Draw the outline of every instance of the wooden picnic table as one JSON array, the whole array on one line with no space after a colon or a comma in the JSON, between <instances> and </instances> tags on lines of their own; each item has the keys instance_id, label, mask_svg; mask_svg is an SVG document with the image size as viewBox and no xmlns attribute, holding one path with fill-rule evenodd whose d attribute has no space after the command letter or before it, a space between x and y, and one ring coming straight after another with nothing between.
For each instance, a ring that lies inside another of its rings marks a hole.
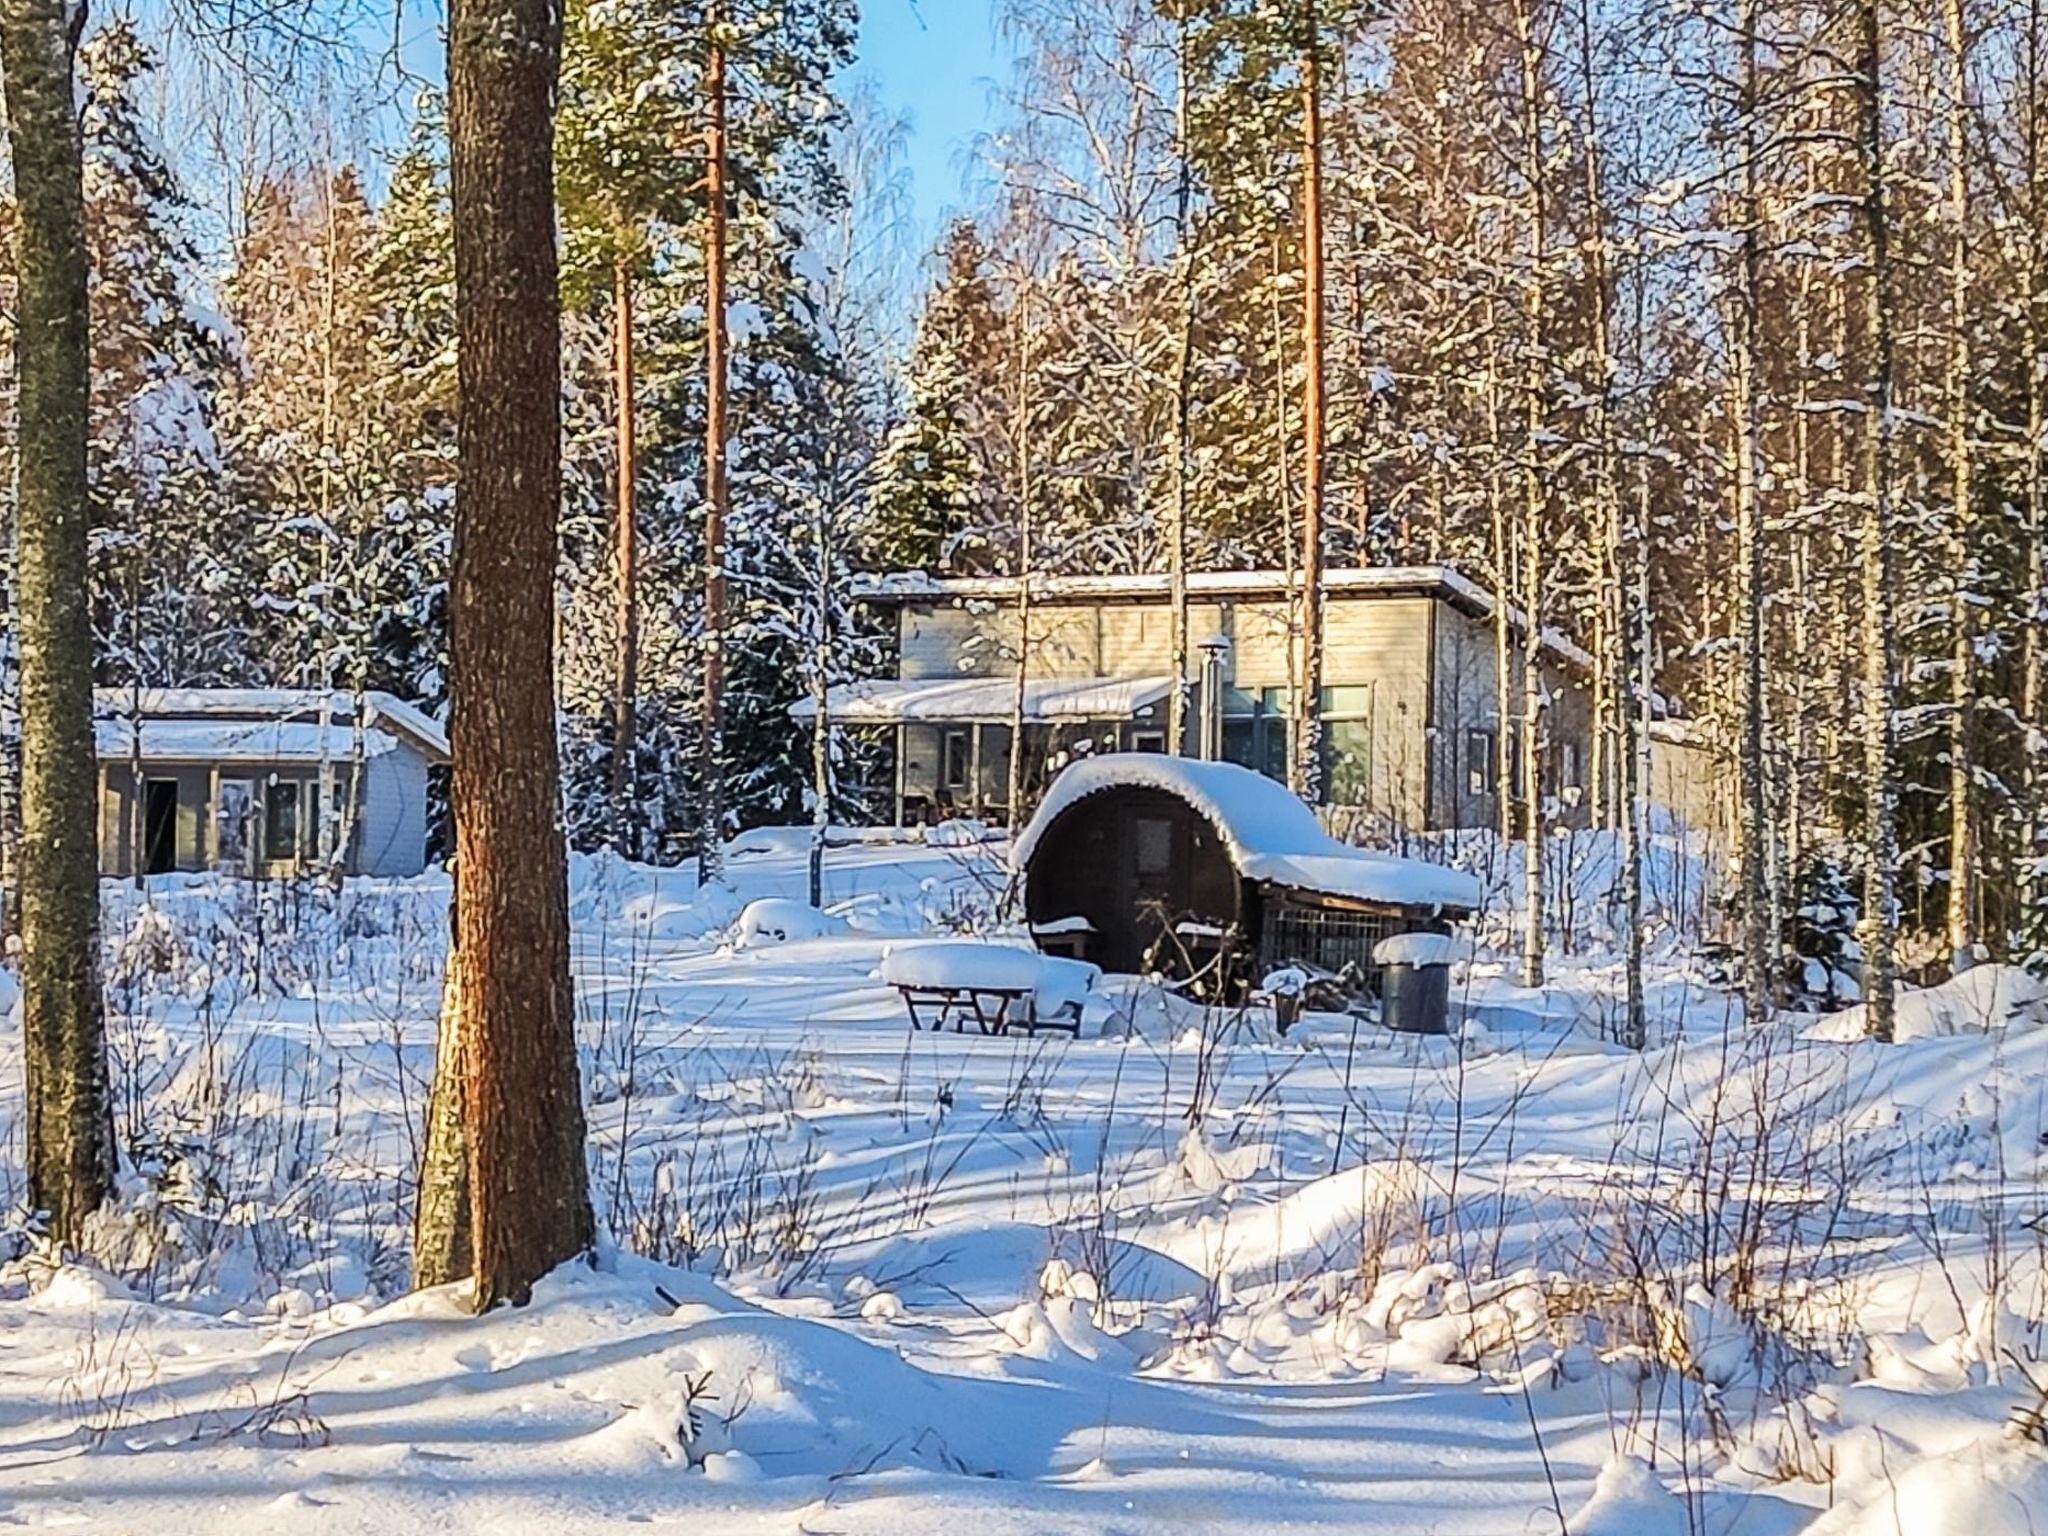
<instances>
[{"instance_id":1,"label":"wooden picnic table","mask_svg":"<svg viewBox=\"0 0 2048 1536\"><path fill-rule=\"evenodd\" d=\"M881 977L902 996L913 1030L943 1031L949 1024L955 1033L964 1033L970 1022L984 1035L1055 1032L1078 1038L1085 996L1101 973L1096 967L1003 944L961 940L902 945L885 955Z\"/></svg>"}]
</instances>

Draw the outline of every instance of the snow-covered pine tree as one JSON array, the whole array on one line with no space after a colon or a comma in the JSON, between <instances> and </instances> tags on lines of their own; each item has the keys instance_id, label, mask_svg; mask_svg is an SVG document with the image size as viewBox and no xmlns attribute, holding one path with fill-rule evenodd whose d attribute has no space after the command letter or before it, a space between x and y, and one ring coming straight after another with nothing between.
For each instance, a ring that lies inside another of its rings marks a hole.
<instances>
[{"instance_id":1,"label":"snow-covered pine tree","mask_svg":"<svg viewBox=\"0 0 2048 1536\"><path fill-rule=\"evenodd\" d=\"M85 41L80 50L87 234L95 278L92 290L94 562L94 613L103 682L152 685L233 681L245 668L241 642L247 619L232 564L241 546L216 429L218 402L234 357L231 328L208 305L190 225L191 204L148 123L141 95L158 62L131 21L118 19Z\"/></svg>"}]
</instances>

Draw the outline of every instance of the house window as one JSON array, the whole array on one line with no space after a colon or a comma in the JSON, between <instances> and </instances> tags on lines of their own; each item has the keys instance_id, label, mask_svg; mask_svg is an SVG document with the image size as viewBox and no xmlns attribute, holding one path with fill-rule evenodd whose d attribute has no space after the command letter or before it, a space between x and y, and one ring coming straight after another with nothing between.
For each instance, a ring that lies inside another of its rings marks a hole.
<instances>
[{"instance_id":1,"label":"house window","mask_svg":"<svg viewBox=\"0 0 2048 1536\"><path fill-rule=\"evenodd\" d=\"M1323 747L1328 802L1339 805L1369 805L1372 800L1372 685L1335 685L1322 690Z\"/></svg>"},{"instance_id":2,"label":"house window","mask_svg":"<svg viewBox=\"0 0 2048 1536\"><path fill-rule=\"evenodd\" d=\"M266 862L281 863L318 856L320 811L319 786L313 781L272 778L263 785L260 857Z\"/></svg>"},{"instance_id":3,"label":"house window","mask_svg":"<svg viewBox=\"0 0 2048 1536\"><path fill-rule=\"evenodd\" d=\"M945 731L942 741L941 764L941 787L951 790L964 790L968 785L971 769L971 734L965 728L950 728Z\"/></svg>"},{"instance_id":4,"label":"house window","mask_svg":"<svg viewBox=\"0 0 2048 1536\"><path fill-rule=\"evenodd\" d=\"M1140 731L1132 733L1131 742L1131 751L1148 753L1164 753L1166 746L1166 737L1163 731Z\"/></svg>"},{"instance_id":5,"label":"house window","mask_svg":"<svg viewBox=\"0 0 2048 1536\"><path fill-rule=\"evenodd\" d=\"M1465 766L1468 794L1485 795L1495 791L1497 776L1497 740L1494 731L1483 729L1470 729L1465 732Z\"/></svg>"}]
</instances>

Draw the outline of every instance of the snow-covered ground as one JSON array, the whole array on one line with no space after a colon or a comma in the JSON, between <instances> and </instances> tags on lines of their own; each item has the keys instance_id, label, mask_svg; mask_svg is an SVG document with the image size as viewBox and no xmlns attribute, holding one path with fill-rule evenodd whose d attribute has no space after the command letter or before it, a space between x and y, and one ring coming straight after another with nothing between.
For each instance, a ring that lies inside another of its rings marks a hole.
<instances>
[{"instance_id":1,"label":"snow-covered ground","mask_svg":"<svg viewBox=\"0 0 2048 1536\"><path fill-rule=\"evenodd\" d=\"M763 833L736 845L732 892L698 893L688 875L579 859L573 882L600 1264L550 1279L530 1307L469 1319L448 1294L405 1295L411 1176L431 1054L447 889L438 879L321 892L190 880L108 890L120 1133L136 1164L103 1272L16 1258L0 1275L0 1521L147 1532L781 1531L826 1533L1299 1531L1956 1534L2048 1529L2048 1461L2028 1373L2047 1384L2048 1036L2036 987L1998 972L1913 1004L1917 1038L1885 1050L1810 1017L1752 1031L1673 932L1669 912L1697 899L1676 862L1655 952L1652 1049L1637 1057L1608 1044L1620 975L1595 942L1523 993L1486 946L1453 974L1460 1040L1408 1039L1325 1014L1278 1038L1264 1011L1205 1012L1134 980L1106 982L1077 1041L914 1034L879 971L887 948L933 934L988 933L1004 881L997 848L868 841L832 850L825 920L804 912L801 842ZM0 1049L1 1194L20 1199L18 1024Z\"/></svg>"}]
</instances>

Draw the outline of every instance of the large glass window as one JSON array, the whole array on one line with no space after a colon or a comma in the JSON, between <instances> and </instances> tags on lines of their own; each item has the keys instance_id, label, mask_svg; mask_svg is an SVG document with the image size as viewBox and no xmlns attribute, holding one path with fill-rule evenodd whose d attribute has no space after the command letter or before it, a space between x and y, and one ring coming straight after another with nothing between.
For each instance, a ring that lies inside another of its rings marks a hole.
<instances>
[{"instance_id":1,"label":"large glass window","mask_svg":"<svg viewBox=\"0 0 2048 1536\"><path fill-rule=\"evenodd\" d=\"M1326 781L1329 802L1336 805L1361 806L1373 803L1373 690L1371 684L1330 686L1321 690Z\"/></svg>"},{"instance_id":2,"label":"large glass window","mask_svg":"<svg viewBox=\"0 0 2048 1536\"><path fill-rule=\"evenodd\" d=\"M318 785L314 781L273 778L262 784L261 858L274 863L318 857L319 846L320 801Z\"/></svg>"}]
</instances>

